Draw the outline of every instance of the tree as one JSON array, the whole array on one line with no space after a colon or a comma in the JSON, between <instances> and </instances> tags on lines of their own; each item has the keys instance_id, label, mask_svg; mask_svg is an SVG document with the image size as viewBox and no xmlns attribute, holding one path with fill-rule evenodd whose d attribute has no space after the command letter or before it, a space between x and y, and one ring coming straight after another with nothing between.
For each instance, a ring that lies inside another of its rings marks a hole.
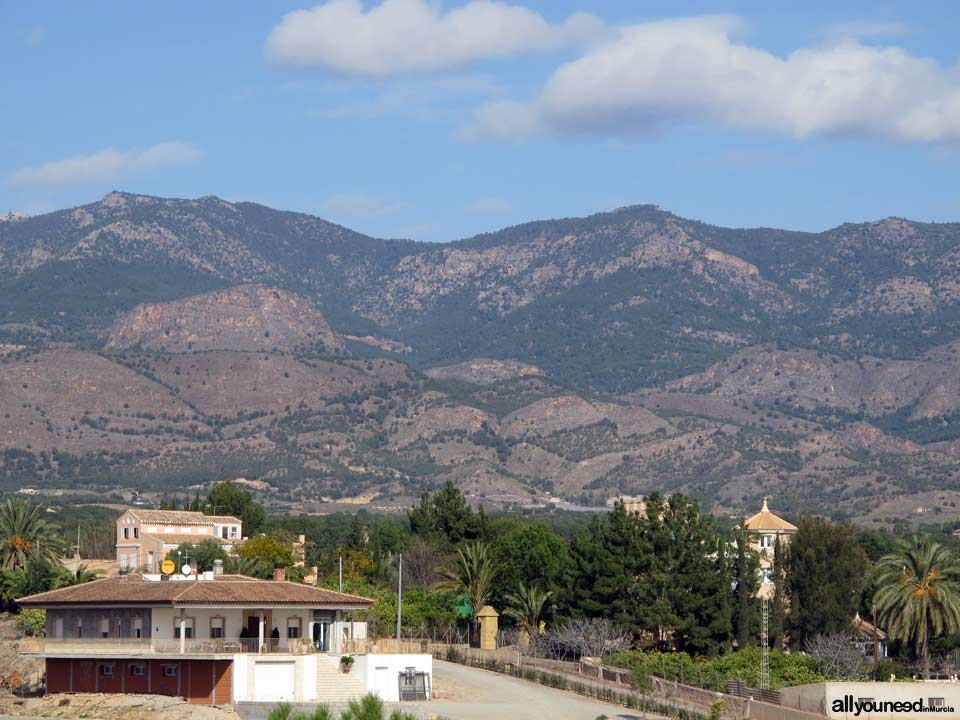
<instances>
[{"instance_id":1,"label":"tree","mask_svg":"<svg viewBox=\"0 0 960 720\"><path fill-rule=\"evenodd\" d=\"M848 634L837 633L829 635L817 635L807 641L804 645L804 652L814 658L817 663L817 671L826 678L853 681L864 679L867 667L866 658L861 650Z\"/></svg>"},{"instance_id":2,"label":"tree","mask_svg":"<svg viewBox=\"0 0 960 720\"><path fill-rule=\"evenodd\" d=\"M482 608L487 605L491 597L498 569L487 545L479 541L474 541L457 550L454 567L445 570L446 580L442 585L446 589L467 595L471 604L471 618L474 623Z\"/></svg>"},{"instance_id":3,"label":"tree","mask_svg":"<svg viewBox=\"0 0 960 720\"><path fill-rule=\"evenodd\" d=\"M448 481L432 497L427 493L422 494L420 502L408 511L408 518L412 532L417 535L450 545L455 545L466 540L484 539L488 531L487 518L482 509L476 514L472 509L459 489L452 482Z\"/></svg>"},{"instance_id":4,"label":"tree","mask_svg":"<svg viewBox=\"0 0 960 720\"><path fill-rule=\"evenodd\" d=\"M57 528L45 519L43 507L23 499L16 498L7 500L0 508L0 543L0 565L6 569L24 569L31 558L55 563L63 556L63 543L57 535Z\"/></svg>"},{"instance_id":5,"label":"tree","mask_svg":"<svg viewBox=\"0 0 960 720\"><path fill-rule=\"evenodd\" d=\"M295 560L290 546L270 536L262 535L246 540L237 551L238 557L245 559L258 561L268 566L271 570L277 563L289 567L293 566Z\"/></svg>"},{"instance_id":6,"label":"tree","mask_svg":"<svg viewBox=\"0 0 960 720\"><path fill-rule=\"evenodd\" d=\"M562 654L568 654L577 657L594 657L601 658L628 649L631 644L630 633L605 618L592 618L587 620L576 620L568 621L550 631L550 644L559 647Z\"/></svg>"},{"instance_id":7,"label":"tree","mask_svg":"<svg viewBox=\"0 0 960 720\"><path fill-rule=\"evenodd\" d=\"M552 593L548 591L544 591L534 586L529 587L520 581L516 592L507 594L504 598L509 605L504 609L504 614L516 620L519 629L527 633L531 651L535 656L540 632L540 624L547 609L547 603Z\"/></svg>"},{"instance_id":8,"label":"tree","mask_svg":"<svg viewBox=\"0 0 960 720\"><path fill-rule=\"evenodd\" d=\"M774 591L769 604L768 629L770 646L776 649L782 649L784 644L786 611L786 577L785 572L787 548L778 536L775 541L771 578L774 585Z\"/></svg>"},{"instance_id":9,"label":"tree","mask_svg":"<svg viewBox=\"0 0 960 720\"><path fill-rule=\"evenodd\" d=\"M46 611L43 609L28 609L22 609L15 619L15 626L20 633L26 637L39 637L45 635Z\"/></svg>"},{"instance_id":10,"label":"tree","mask_svg":"<svg viewBox=\"0 0 960 720\"><path fill-rule=\"evenodd\" d=\"M256 502L250 492L239 488L232 481L222 481L213 486L209 492L203 508L204 513L210 515L231 515L240 519L243 524L243 531L246 536L251 537L263 526L266 520L266 512L262 505Z\"/></svg>"},{"instance_id":11,"label":"tree","mask_svg":"<svg viewBox=\"0 0 960 720\"><path fill-rule=\"evenodd\" d=\"M733 570L734 581L736 585L734 592L734 632L738 648L744 648L756 642L759 631L759 610L757 596L759 585L759 559L756 552L751 547L749 535L742 521L735 538L736 552Z\"/></svg>"},{"instance_id":12,"label":"tree","mask_svg":"<svg viewBox=\"0 0 960 720\"><path fill-rule=\"evenodd\" d=\"M549 588L562 586L570 569L570 554L568 546L559 536L543 523L514 520L504 524L504 529L497 528L491 551L500 569L494 594L494 602L504 603L507 595L516 593L522 585Z\"/></svg>"},{"instance_id":13,"label":"tree","mask_svg":"<svg viewBox=\"0 0 960 720\"><path fill-rule=\"evenodd\" d=\"M867 570L867 560L864 552L857 543L854 529L848 525L836 524L821 518L805 516L798 521L798 530L793 537L790 548L787 574L789 589L791 641L799 646L818 634L846 633L859 606L859 601Z\"/></svg>"},{"instance_id":14,"label":"tree","mask_svg":"<svg viewBox=\"0 0 960 720\"><path fill-rule=\"evenodd\" d=\"M897 551L881 558L877 568L879 590L874 597L881 620L886 626L889 637L911 643L915 656L921 660L925 677L929 678L930 663L929 640L933 637L957 633L960 628L960 566L948 549L925 536L902 543Z\"/></svg>"},{"instance_id":15,"label":"tree","mask_svg":"<svg viewBox=\"0 0 960 720\"><path fill-rule=\"evenodd\" d=\"M215 560L227 561L228 555L219 542L212 539L207 539L195 544L182 543L175 549L168 552L166 558L175 561L186 562L190 560L195 560L198 569L212 567Z\"/></svg>"},{"instance_id":16,"label":"tree","mask_svg":"<svg viewBox=\"0 0 960 720\"><path fill-rule=\"evenodd\" d=\"M78 564L76 571L71 571L66 568L60 568L60 577L57 583L57 587L73 586L99 579L104 574L104 570L98 568L94 569L89 568L86 564Z\"/></svg>"}]
</instances>

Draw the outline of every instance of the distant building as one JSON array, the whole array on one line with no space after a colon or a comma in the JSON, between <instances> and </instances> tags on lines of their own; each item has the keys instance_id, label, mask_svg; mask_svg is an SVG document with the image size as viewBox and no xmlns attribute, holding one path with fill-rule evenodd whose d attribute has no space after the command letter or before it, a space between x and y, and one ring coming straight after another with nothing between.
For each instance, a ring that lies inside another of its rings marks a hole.
<instances>
[{"instance_id":1,"label":"distant building","mask_svg":"<svg viewBox=\"0 0 960 720\"><path fill-rule=\"evenodd\" d=\"M767 498L764 498L760 511L746 520L744 525L750 536L752 548L759 553L759 562L760 586L757 596L770 598L774 593L773 577L773 563L775 546L778 541L789 542L793 534L797 533L797 527L769 511Z\"/></svg>"},{"instance_id":2,"label":"distant building","mask_svg":"<svg viewBox=\"0 0 960 720\"><path fill-rule=\"evenodd\" d=\"M182 544L198 544L206 540L213 540L221 544L228 553L242 538L242 520L232 516L206 515L200 512L164 510L145 510L137 508L125 511L117 520L116 558L121 571L144 568L149 572L159 572L159 565L170 551Z\"/></svg>"},{"instance_id":3,"label":"distant building","mask_svg":"<svg viewBox=\"0 0 960 720\"><path fill-rule=\"evenodd\" d=\"M619 502L623 503L625 510L628 512L646 513L646 505L643 496L621 496L616 498L612 498L607 501L607 506L612 508Z\"/></svg>"},{"instance_id":4,"label":"distant building","mask_svg":"<svg viewBox=\"0 0 960 720\"><path fill-rule=\"evenodd\" d=\"M878 659L887 658L887 633L878 627L860 617L857 612L851 626L854 640L863 655L874 660L874 648L876 644Z\"/></svg>"}]
</instances>

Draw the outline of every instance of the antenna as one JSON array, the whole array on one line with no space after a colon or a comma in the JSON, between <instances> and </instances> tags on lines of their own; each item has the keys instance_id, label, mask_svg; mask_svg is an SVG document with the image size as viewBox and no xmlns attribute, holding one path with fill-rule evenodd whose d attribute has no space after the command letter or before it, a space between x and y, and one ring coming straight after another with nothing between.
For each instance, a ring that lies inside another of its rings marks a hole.
<instances>
[{"instance_id":1,"label":"antenna","mask_svg":"<svg viewBox=\"0 0 960 720\"><path fill-rule=\"evenodd\" d=\"M761 635L760 639L761 643L760 690L769 689L769 669L768 624L768 600L766 596L761 597Z\"/></svg>"}]
</instances>

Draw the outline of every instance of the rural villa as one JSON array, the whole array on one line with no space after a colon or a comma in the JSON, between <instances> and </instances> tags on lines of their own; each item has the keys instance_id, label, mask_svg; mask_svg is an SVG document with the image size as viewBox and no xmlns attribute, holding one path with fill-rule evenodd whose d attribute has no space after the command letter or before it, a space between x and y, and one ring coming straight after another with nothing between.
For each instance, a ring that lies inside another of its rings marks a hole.
<instances>
[{"instance_id":1,"label":"rural villa","mask_svg":"<svg viewBox=\"0 0 960 720\"><path fill-rule=\"evenodd\" d=\"M120 570L135 570L141 567L152 573L160 572L158 564L172 551L182 544L195 544L208 540L217 541L228 552L242 540L242 523L240 519L230 516L206 515L200 512L186 511L129 509L117 519L116 557Z\"/></svg>"},{"instance_id":2,"label":"rural villa","mask_svg":"<svg viewBox=\"0 0 960 720\"><path fill-rule=\"evenodd\" d=\"M763 498L761 510L746 520L744 525L750 537L751 547L758 553L759 559L760 586L757 593L759 597L771 597L774 591L773 578L773 566L775 547L778 542L788 543L797 531L797 527L769 511L767 498Z\"/></svg>"},{"instance_id":3,"label":"rural villa","mask_svg":"<svg viewBox=\"0 0 960 720\"><path fill-rule=\"evenodd\" d=\"M194 576L128 574L29 596L18 601L22 607L46 609L46 636L22 651L46 658L47 692L153 693L184 697L194 703L221 704L251 701L338 702L372 692L387 700L429 697L432 660L429 654L353 654L353 664L343 664L340 659L366 637L366 622L351 622L344 614L372 606L372 599L285 581L282 567L273 581L219 573L219 569Z\"/></svg>"}]
</instances>

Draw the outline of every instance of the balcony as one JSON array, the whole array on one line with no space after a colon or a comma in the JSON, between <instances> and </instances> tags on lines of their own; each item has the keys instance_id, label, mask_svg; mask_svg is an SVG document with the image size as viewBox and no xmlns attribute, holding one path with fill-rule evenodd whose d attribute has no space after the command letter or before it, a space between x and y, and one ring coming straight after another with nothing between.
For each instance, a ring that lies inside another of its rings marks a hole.
<instances>
[{"instance_id":1,"label":"balcony","mask_svg":"<svg viewBox=\"0 0 960 720\"><path fill-rule=\"evenodd\" d=\"M109 657L113 656L134 657L189 655L280 654L304 655L318 652L312 643L306 638L286 639L265 639L261 646L257 638L185 639L182 646L179 639L148 638L144 639L126 638L24 638L20 645L20 653L29 655Z\"/></svg>"}]
</instances>

